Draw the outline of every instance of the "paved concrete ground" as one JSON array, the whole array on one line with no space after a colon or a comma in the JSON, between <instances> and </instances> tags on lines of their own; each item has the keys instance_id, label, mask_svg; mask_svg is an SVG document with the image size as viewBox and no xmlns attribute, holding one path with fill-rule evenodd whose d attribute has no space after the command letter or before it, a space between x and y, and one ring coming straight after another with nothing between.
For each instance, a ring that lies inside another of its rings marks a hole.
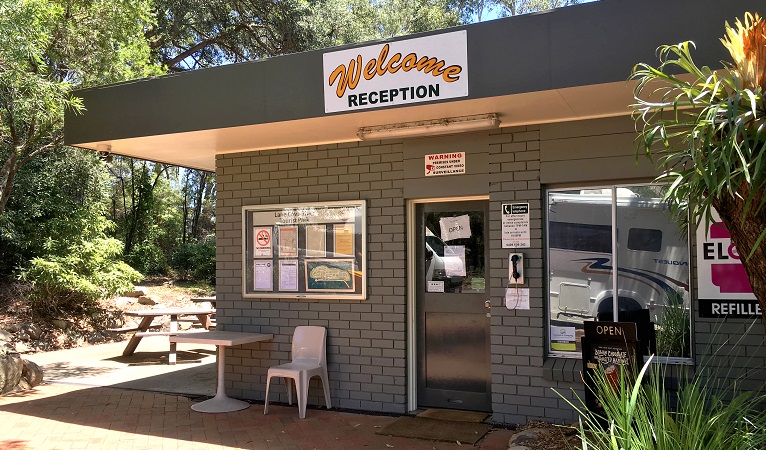
<instances>
[{"instance_id":1,"label":"paved concrete ground","mask_svg":"<svg viewBox=\"0 0 766 450\"><path fill-rule=\"evenodd\" d=\"M204 449L240 448L251 449L438 449L471 447L465 444L436 442L376 435L377 431L394 421L395 417L313 409L308 410L306 419L298 419L297 407L274 405L264 417L262 404L254 404L246 410L231 413L207 414L192 411L190 406L202 397L213 395L215 388L215 367L214 346L179 345L179 365L167 366L167 338L143 339L136 354L127 358L121 356L124 342L28 356L45 369L46 383L31 391L0 398L0 448L17 449ZM476 445L483 449L507 449L510 430L493 430Z\"/></svg>"}]
</instances>

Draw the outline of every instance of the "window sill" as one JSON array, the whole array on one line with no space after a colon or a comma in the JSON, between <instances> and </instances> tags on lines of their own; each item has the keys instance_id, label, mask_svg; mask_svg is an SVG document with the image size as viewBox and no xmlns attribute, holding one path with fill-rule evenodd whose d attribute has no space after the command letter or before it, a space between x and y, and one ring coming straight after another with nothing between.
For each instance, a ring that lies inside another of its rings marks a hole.
<instances>
[{"instance_id":1,"label":"window sill","mask_svg":"<svg viewBox=\"0 0 766 450\"><path fill-rule=\"evenodd\" d=\"M578 382L582 383L582 375L583 368L582 359L576 358L570 358L552 357L545 360L543 367L543 378L550 381Z\"/></svg>"}]
</instances>

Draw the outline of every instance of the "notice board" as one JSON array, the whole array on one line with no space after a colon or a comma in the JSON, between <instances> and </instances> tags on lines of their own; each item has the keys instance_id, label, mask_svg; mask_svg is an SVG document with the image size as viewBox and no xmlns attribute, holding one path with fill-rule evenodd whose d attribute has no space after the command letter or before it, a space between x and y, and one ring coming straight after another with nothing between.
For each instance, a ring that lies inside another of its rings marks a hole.
<instances>
[{"instance_id":1,"label":"notice board","mask_svg":"<svg viewBox=\"0 0 766 450\"><path fill-rule=\"evenodd\" d=\"M599 414L603 413L603 408L595 394L597 390L596 381L596 371L603 370L609 383L616 389L621 379L620 372L624 372L624 379L631 379L635 371L638 352L638 344L636 324L631 322L584 321L584 335L582 339L583 376L585 388L586 405L590 411Z\"/></svg>"},{"instance_id":2,"label":"notice board","mask_svg":"<svg viewBox=\"0 0 766 450\"><path fill-rule=\"evenodd\" d=\"M321 203L308 203L244 206L242 210L243 218L243 298L323 298L366 299L366 205L364 200Z\"/></svg>"}]
</instances>

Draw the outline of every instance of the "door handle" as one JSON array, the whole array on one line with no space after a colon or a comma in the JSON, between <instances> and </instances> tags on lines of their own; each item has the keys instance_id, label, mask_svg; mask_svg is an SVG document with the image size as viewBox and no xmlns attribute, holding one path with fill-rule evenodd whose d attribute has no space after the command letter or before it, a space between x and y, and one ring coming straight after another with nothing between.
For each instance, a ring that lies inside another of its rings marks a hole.
<instances>
[{"instance_id":1,"label":"door handle","mask_svg":"<svg viewBox=\"0 0 766 450\"><path fill-rule=\"evenodd\" d=\"M490 300L487 300L484 302L485 308L490 309L491 309L491 304Z\"/></svg>"}]
</instances>

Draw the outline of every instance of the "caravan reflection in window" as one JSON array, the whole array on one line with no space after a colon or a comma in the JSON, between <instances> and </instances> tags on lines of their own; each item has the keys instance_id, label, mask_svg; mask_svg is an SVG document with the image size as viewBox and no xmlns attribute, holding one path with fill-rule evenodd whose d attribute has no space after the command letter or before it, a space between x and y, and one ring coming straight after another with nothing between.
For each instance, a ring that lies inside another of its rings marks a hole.
<instances>
[{"instance_id":1,"label":"caravan reflection in window","mask_svg":"<svg viewBox=\"0 0 766 450\"><path fill-rule=\"evenodd\" d=\"M689 268L688 237L673 219L667 206L662 200L662 186L643 185L617 188L615 202L617 249L612 248L613 231L612 227L613 201L611 187L582 190L549 191L547 197L547 243L549 283L549 350L554 353L579 355L583 321L613 318L613 260L617 257L618 314L622 317L634 317L647 311L656 333L655 342L673 341L656 348L660 356L689 357Z\"/></svg>"}]
</instances>

